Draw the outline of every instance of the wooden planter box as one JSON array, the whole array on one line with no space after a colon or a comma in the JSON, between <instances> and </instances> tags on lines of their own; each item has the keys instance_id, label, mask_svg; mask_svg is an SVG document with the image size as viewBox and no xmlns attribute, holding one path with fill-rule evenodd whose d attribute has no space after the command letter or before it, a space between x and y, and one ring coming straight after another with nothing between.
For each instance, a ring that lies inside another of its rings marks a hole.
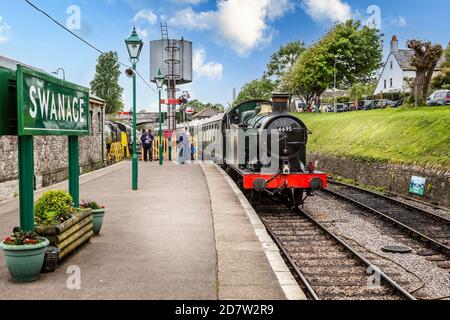
<instances>
[{"instance_id":1,"label":"wooden planter box","mask_svg":"<svg viewBox=\"0 0 450 320\"><path fill-rule=\"evenodd\" d=\"M91 209L85 209L70 219L56 226L36 226L34 231L38 234L48 239L51 245L57 247L60 251L58 258L60 260L64 258L90 239L94 233L93 230L93 217Z\"/></svg>"}]
</instances>

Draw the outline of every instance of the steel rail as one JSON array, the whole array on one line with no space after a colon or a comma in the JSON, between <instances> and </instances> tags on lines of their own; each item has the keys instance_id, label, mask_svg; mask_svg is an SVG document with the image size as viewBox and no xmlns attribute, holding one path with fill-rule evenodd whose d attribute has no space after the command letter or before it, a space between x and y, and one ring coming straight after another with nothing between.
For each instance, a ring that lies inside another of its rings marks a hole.
<instances>
[{"instance_id":1,"label":"steel rail","mask_svg":"<svg viewBox=\"0 0 450 320\"><path fill-rule=\"evenodd\" d=\"M390 202L411 210L420 212L430 216L431 218L436 219L444 223L448 224L450 223L450 219L441 216L431 212L423 208L418 207L414 205L388 196L377 192L373 191L357 186L341 182L335 181L329 181L330 184L347 187L353 189L360 191L373 196L381 198ZM439 207L441 210L445 210L445 208Z\"/></svg>"},{"instance_id":2,"label":"steel rail","mask_svg":"<svg viewBox=\"0 0 450 320\"><path fill-rule=\"evenodd\" d=\"M405 231L405 230L414 235L420 240L428 244L432 249L437 250L450 257L450 248L444 244L432 238L409 226L383 213L378 210L368 206L356 200L329 189L325 189L324 191L337 198L343 199L351 203L385 219L392 223L401 230Z\"/></svg>"},{"instance_id":3,"label":"steel rail","mask_svg":"<svg viewBox=\"0 0 450 320\"><path fill-rule=\"evenodd\" d=\"M267 223L261 219L261 220L267 231L273 239L294 270L300 279L300 280L310 296L315 300L320 300L319 296L317 294L301 270L293 260L291 256L284 247L282 243L278 237L275 234Z\"/></svg>"},{"instance_id":4,"label":"steel rail","mask_svg":"<svg viewBox=\"0 0 450 320\"><path fill-rule=\"evenodd\" d=\"M333 233L327 228L303 210L298 207L299 213L305 216L313 223L317 226L329 236L338 243L359 260L365 264L368 268L371 267L379 272L381 279L385 281L387 284L404 297L409 300L415 300L417 299L408 292L408 291L403 288L391 278L383 272L375 265L368 260L356 251L348 244Z\"/></svg>"}]
</instances>

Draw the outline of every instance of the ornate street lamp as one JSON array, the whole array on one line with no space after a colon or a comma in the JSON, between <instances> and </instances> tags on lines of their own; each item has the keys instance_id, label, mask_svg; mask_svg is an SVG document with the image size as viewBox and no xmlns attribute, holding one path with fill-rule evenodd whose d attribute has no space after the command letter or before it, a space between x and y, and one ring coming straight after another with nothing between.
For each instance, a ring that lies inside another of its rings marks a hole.
<instances>
[{"instance_id":1,"label":"ornate street lamp","mask_svg":"<svg viewBox=\"0 0 450 320\"><path fill-rule=\"evenodd\" d=\"M59 71L62 71L63 76L63 80L66 80L65 71L63 68L58 68L57 71L53 72L52 73L56 75L59 75Z\"/></svg>"},{"instance_id":2,"label":"ornate street lamp","mask_svg":"<svg viewBox=\"0 0 450 320\"><path fill-rule=\"evenodd\" d=\"M138 190L138 161L136 147L137 143L136 112L136 65L139 59L140 54L143 47L143 41L139 37L137 33L136 28L134 26L131 36L127 39L125 41L132 64L133 72L134 70L133 79L133 140L132 163L132 190Z\"/></svg>"},{"instance_id":3,"label":"ornate street lamp","mask_svg":"<svg viewBox=\"0 0 450 320\"><path fill-rule=\"evenodd\" d=\"M158 73L155 77L155 80L157 87L159 95L159 165L163 166L163 153L162 134L162 121L161 100L161 91L163 87L164 81L164 77L161 73L161 71L159 68Z\"/></svg>"}]
</instances>

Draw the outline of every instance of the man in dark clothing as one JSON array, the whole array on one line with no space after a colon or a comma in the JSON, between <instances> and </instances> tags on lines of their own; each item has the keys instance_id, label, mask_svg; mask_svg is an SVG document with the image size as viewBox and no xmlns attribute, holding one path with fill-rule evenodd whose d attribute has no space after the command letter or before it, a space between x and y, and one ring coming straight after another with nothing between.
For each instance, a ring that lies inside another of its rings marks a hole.
<instances>
[{"instance_id":1,"label":"man in dark clothing","mask_svg":"<svg viewBox=\"0 0 450 320\"><path fill-rule=\"evenodd\" d=\"M148 128L142 136L141 135L141 140L144 153L144 161L152 161L152 143L154 139L154 137L149 129Z\"/></svg>"}]
</instances>

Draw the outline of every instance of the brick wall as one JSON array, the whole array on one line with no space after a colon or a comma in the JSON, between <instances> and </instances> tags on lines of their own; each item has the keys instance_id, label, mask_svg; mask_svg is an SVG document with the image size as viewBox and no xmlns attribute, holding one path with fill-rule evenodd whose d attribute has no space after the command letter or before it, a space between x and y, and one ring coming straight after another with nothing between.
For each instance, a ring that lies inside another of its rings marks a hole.
<instances>
[{"instance_id":1,"label":"brick wall","mask_svg":"<svg viewBox=\"0 0 450 320\"><path fill-rule=\"evenodd\" d=\"M353 180L366 185L377 187L381 187L388 191L409 196L425 201L443 206L450 207L450 172L443 169L438 169L431 167L423 167L411 165L404 165L376 162L371 163L356 161L351 159L319 154L309 154L309 161L319 161L319 170ZM409 193L409 188L410 180L412 175L427 178L427 192L425 197L416 196Z\"/></svg>"},{"instance_id":2,"label":"brick wall","mask_svg":"<svg viewBox=\"0 0 450 320\"><path fill-rule=\"evenodd\" d=\"M45 187L66 180L68 176L68 138L56 136L39 136L34 138L34 148L36 187L38 188ZM79 138L79 155L80 173L97 169L102 166L102 133L103 125L101 125L102 113L104 109L102 104L91 101L90 105L91 119L91 135ZM17 137L13 136L0 136L0 201L11 199L18 195L18 166Z\"/></svg>"}]
</instances>

